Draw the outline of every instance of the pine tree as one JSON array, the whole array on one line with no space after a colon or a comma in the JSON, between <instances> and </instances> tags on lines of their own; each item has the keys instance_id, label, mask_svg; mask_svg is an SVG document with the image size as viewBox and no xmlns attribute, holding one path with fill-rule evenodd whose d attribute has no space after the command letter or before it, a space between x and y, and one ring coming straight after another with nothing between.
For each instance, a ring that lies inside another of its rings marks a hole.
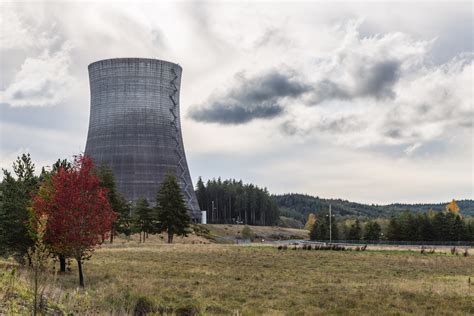
<instances>
[{"instance_id":1,"label":"pine tree","mask_svg":"<svg viewBox=\"0 0 474 316\"><path fill-rule=\"evenodd\" d=\"M399 228L400 226L398 220L395 216L392 216L389 222L387 229L387 233L386 235L388 240L395 241L399 241L400 239L400 235Z\"/></svg>"},{"instance_id":2,"label":"pine tree","mask_svg":"<svg viewBox=\"0 0 474 316\"><path fill-rule=\"evenodd\" d=\"M368 221L365 226L365 230L364 239L367 240L379 240L381 235L381 228L379 224L375 221Z\"/></svg>"},{"instance_id":3,"label":"pine tree","mask_svg":"<svg viewBox=\"0 0 474 316\"><path fill-rule=\"evenodd\" d=\"M129 205L123 196L116 188L115 177L113 172L111 168L106 165L102 165L97 167L95 171L100 181L100 185L108 190L107 196L110 204L114 212L118 215L118 219L114 222L110 236L110 242L113 243L114 236L118 233L122 233L128 236L131 234L131 224L130 207Z\"/></svg>"},{"instance_id":4,"label":"pine tree","mask_svg":"<svg viewBox=\"0 0 474 316\"><path fill-rule=\"evenodd\" d=\"M202 210L206 210L208 209L207 200L207 195L206 188L203 182L201 177L199 177L196 186L196 194L199 205Z\"/></svg>"},{"instance_id":5,"label":"pine tree","mask_svg":"<svg viewBox=\"0 0 474 316\"><path fill-rule=\"evenodd\" d=\"M38 178L34 174L35 167L29 154L24 154L13 163L13 170L16 177L6 170L2 170L4 175L1 186L0 203L0 254L11 255L20 261L27 255L27 250L33 246L34 242L30 235L28 230L29 214L28 209L31 205L32 199L32 195L35 194L38 188Z\"/></svg>"},{"instance_id":6,"label":"pine tree","mask_svg":"<svg viewBox=\"0 0 474 316\"><path fill-rule=\"evenodd\" d=\"M135 225L135 231L139 232L140 236L140 242L145 242L146 234L154 232L153 225L153 218L152 209L149 205L148 201L144 198L140 198L137 202L134 208L133 218Z\"/></svg>"},{"instance_id":7,"label":"pine tree","mask_svg":"<svg viewBox=\"0 0 474 316\"><path fill-rule=\"evenodd\" d=\"M157 195L157 204L155 209L157 222L157 229L158 233L166 231L168 235L168 243L172 243L174 235L183 236L187 235L190 222L190 217L188 214L187 208L178 183L175 176L169 173L165 178Z\"/></svg>"},{"instance_id":8,"label":"pine tree","mask_svg":"<svg viewBox=\"0 0 474 316\"><path fill-rule=\"evenodd\" d=\"M355 223L353 224L352 224L347 237L350 240L360 240L362 236L362 230L361 228L359 219L356 219Z\"/></svg>"}]
</instances>

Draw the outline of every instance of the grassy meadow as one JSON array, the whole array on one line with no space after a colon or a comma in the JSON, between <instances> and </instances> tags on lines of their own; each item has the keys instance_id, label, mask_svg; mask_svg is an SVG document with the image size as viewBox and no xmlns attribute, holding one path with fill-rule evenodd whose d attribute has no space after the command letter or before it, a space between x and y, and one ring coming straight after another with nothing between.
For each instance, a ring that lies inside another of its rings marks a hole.
<instances>
[{"instance_id":1,"label":"grassy meadow","mask_svg":"<svg viewBox=\"0 0 474 316\"><path fill-rule=\"evenodd\" d=\"M47 274L45 294L50 313L62 311L76 315L103 314L132 314L136 311L152 311L156 313L187 315L199 314L268 315L364 314L402 314L461 315L474 314L474 256L465 257L442 253L424 255L414 251L399 251L369 250L364 252L348 251L331 251L279 250L274 246L256 244L246 245L236 245L209 243L204 244L205 240L195 236L190 239L178 239L178 244L166 245L159 236L151 236L145 244L138 244L136 240L127 241L119 239L113 245L106 245L96 251L91 259L84 264L85 290L78 289L77 268L73 261L70 271L63 275ZM19 269L12 277L12 269L17 269L11 260L0 261L0 314L27 314L31 297L28 287L28 273Z\"/></svg>"}]
</instances>

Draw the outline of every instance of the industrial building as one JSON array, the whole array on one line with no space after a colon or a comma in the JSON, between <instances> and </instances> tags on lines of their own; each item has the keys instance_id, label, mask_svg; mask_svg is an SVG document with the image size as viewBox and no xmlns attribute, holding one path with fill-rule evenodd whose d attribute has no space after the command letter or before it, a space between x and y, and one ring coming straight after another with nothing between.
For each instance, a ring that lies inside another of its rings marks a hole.
<instances>
[{"instance_id":1,"label":"industrial building","mask_svg":"<svg viewBox=\"0 0 474 316\"><path fill-rule=\"evenodd\" d=\"M91 156L97 165L106 164L114 171L118 190L130 201L136 201L140 198L146 198L151 204L155 203L157 192L166 174L171 172L176 175L193 221L201 221L201 214L192 183L186 160L181 130L179 101L182 69L178 64L155 59L133 58L116 58L94 62L88 66L91 95L90 120L85 154Z\"/></svg>"}]
</instances>

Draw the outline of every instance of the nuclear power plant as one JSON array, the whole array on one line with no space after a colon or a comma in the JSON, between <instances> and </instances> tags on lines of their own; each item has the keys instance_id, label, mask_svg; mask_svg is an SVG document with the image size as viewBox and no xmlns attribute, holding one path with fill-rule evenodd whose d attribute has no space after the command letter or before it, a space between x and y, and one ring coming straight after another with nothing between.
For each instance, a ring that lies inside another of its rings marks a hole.
<instances>
[{"instance_id":1,"label":"nuclear power plant","mask_svg":"<svg viewBox=\"0 0 474 316\"><path fill-rule=\"evenodd\" d=\"M118 190L130 201L136 201L140 198L146 198L151 204L155 203L157 193L166 174L171 172L175 174L181 187L191 218L198 222L202 219L187 164L181 130L179 100L182 69L178 64L155 59L133 58L117 58L98 61L88 65L91 95L90 119L85 154L91 156L97 165L107 164L114 172Z\"/></svg>"}]
</instances>

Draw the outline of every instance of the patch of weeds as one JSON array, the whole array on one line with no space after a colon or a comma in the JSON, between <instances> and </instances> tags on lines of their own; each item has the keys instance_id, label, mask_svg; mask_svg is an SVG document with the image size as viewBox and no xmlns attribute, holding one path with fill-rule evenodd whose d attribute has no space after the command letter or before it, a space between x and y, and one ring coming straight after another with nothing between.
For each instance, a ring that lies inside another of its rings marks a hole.
<instances>
[{"instance_id":1,"label":"patch of weeds","mask_svg":"<svg viewBox=\"0 0 474 316\"><path fill-rule=\"evenodd\" d=\"M209 305L211 306L207 306L205 310L205 314L226 315L231 314L231 311L219 305Z\"/></svg>"},{"instance_id":2,"label":"patch of weeds","mask_svg":"<svg viewBox=\"0 0 474 316\"><path fill-rule=\"evenodd\" d=\"M133 311L133 315L136 316L149 315L147 314L158 312L159 309L152 300L145 296L139 296L136 300L135 306Z\"/></svg>"},{"instance_id":3,"label":"patch of weeds","mask_svg":"<svg viewBox=\"0 0 474 316\"><path fill-rule=\"evenodd\" d=\"M174 313L175 311L176 316L193 316L198 314L199 312L199 308L194 303L190 302L186 303L183 303L178 306L175 310Z\"/></svg>"}]
</instances>

